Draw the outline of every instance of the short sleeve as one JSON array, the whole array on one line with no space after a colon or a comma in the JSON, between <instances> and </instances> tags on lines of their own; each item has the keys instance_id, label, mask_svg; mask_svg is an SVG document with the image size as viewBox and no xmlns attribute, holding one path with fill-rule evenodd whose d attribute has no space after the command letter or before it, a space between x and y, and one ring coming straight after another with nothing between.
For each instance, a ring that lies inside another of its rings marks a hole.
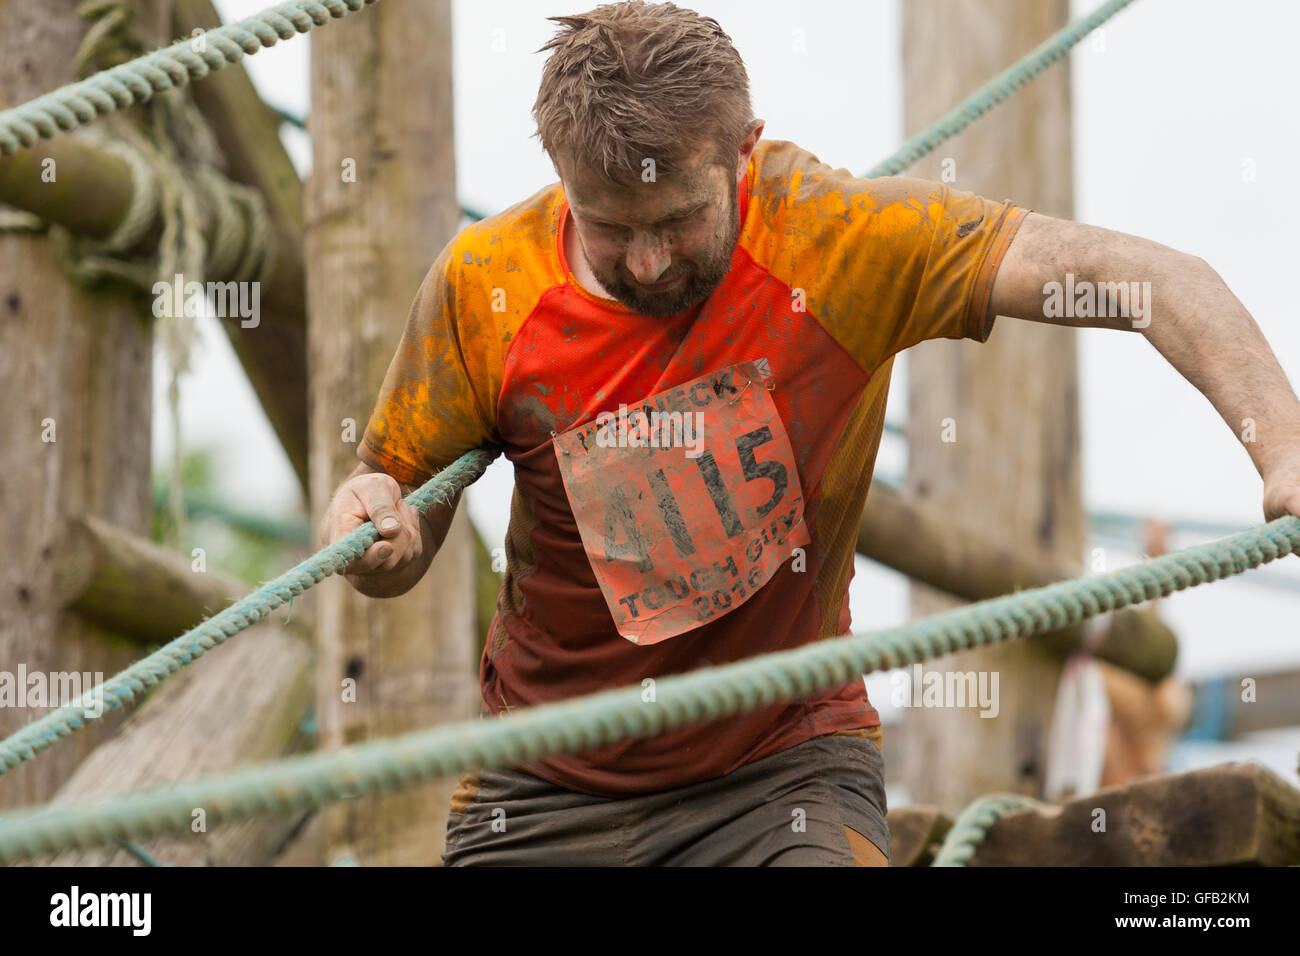
<instances>
[{"instance_id":1,"label":"short sleeve","mask_svg":"<svg viewBox=\"0 0 1300 956\"><path fill-rule=\"evenodd\" d=\"M469 367L481 367L482 362L467 362L457 314L459 300L466 297L458 295L457 272L453 243L448 246L430 269L416 295L395 355L392 359L357 452L359 459L407 484L420 484L473 448L496 441L495 427L488 409L494 407L485 382L475 382Z\"/></svg>"},{"instance_id":2,"label":"short sleeve","mask_svg":"<svg viewBox=\"0 0 1300 956\"><path fill-rule=\"evenodd\" d=\"M996 317L989 312L993 282L1010 243L1028 211L1008 201L996 202L967 192L951 190L944 186L912 180L916 194L913 205L920 212L915 223L904 223L904 229L881 237L885 242L914 242L916 247L904 253L914 266L905 272L905 288L912 300L900 302L894 327L881 329L879 348L885 358L925 340L943 338L987 341Z\"/></svg>"},{"instance_id":3,"label":"short sleeve","mask_svg":"<svg viewBox=\"0 0 1300 956\"><path fill-rule=\"evenodd\" d=\"M780 143L765 153L758 174L757 210L775 209L753 226L752 241L759 257L775 276L806 295L808 309L868 372L896 353L925 340L937 338L988 340L994 319L988 312L994 277L1027 211L1009 201L998 202L936 182L906 177L863 178L826 165L792 144Z\"/></svg>"}]
</instances>

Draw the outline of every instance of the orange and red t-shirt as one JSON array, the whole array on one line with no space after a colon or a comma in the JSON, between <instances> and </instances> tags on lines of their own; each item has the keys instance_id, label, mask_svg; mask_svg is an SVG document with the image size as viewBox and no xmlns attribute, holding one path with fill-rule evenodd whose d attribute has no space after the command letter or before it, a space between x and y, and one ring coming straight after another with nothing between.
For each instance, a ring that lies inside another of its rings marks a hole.
<instances>
[{"instance_id":1,"label":"orange and red t-shirt","mask_svg":"<svg viewBox=\"0 0 1300 956\"><path fill-rule=\"evenodd\" d=\"M503 581L480 668L484 712L494 714L618 687L643 686L653 707L653 679L801 645L850 631L848 592L858 527L879 444L894 354L931 338L987 340L994 318L988 311L993 278L1026 210L911 178L862 179L827 166L790 142L766 141L759 144L738 191L742 224L728 273L708 300L674 317L646 317L579 287L565 258L563 232L572 226L560 183L457 234L434 263L417 296L357 454L402 482L421 483L473 447L499 444L516 469ZM857 679L812 697L585 753L548 758L522 768L563 787L611 798L709 780L813 737L876 726L880 719ZM680 448L649 447L645 423L652 412L698 414L703 436L688 458Z\"/></svg>"}]
</instances>

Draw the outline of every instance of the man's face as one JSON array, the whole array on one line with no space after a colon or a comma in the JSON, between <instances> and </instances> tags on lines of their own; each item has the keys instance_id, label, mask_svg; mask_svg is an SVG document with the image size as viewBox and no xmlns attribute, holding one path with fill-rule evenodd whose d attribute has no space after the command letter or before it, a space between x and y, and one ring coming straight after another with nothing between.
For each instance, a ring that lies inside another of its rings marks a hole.
<instances>
[{"instance_id":1,"label":"man's face","mask_svg":"<svg viewBox=\"0 0 1300 956\"><path fill-rule=\"evenodd\" d=\"M611 296L637 313L659 317L675 315L707 298L727 273L738 234L739 218L735 171L707 160L651 181L613 185L573 162L565 163L561 174L581 247L596 279Z\"/></svg>"}]
</instances>

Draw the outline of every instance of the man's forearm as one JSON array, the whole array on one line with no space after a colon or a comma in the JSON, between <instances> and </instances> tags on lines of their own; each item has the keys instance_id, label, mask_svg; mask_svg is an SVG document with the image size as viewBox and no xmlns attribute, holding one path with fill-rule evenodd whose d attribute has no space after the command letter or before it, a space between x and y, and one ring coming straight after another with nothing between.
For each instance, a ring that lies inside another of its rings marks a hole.
<instances>
[{"instance_id":1,"label":"man's forearm","mask_svg":"<svg viewBox=\"0 0 1300 956\"><path fill-rule=\"evenodd\" d=\"M1150 323L1141 330L1150 343L1190 382L1205 395L1245 447L1261 476L1266 476L1279 462L1293 461L1300 450L1300 401L1255 321L1213 268L1201 260L1152 243L1157 252L1153 252Z\"/></svg>"},{"instance_id":2,"label":"man's forearm","mask_svg":"<svg viewBox=\"0 0 1300 956\"><path fill-rule=\"evenodd\" d=\"M1282 468L1294 472L1300 459L1300 402L1256 323L1218 275L1205 261L1142 237L1031 213L1025 218L996 277L989 308L997 314L1064 326L1140 330L1166 360L1205 395L1242 443L1262 476ZM1143 314L1125 307L1101 308L1101 289L1128 290L1142 288ZM1093 309L1060 308L1059 292L1068 284L1097 294Z\"/></svg>"}]
</instances>

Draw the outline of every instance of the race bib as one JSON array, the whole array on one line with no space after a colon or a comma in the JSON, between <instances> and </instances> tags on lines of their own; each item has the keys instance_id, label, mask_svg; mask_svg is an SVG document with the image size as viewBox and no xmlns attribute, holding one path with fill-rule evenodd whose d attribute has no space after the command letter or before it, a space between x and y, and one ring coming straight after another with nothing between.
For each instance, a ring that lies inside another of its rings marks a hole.
<instances>
[{"instance_id":1,"label":"race bib","mask_svg":"<svg viewBox=\"0 0 1300 956\"><path fill-rule=\"evenodd\" d=\"M651 396L554 437L554 446L565 488L586 552L620 634L637 644L654 644L704 624L740 606L762 587L796 548L809 544L801 489L790 442L759 368L767 372L766 360L729 367Z\"/></svg>"}]
</instances>

